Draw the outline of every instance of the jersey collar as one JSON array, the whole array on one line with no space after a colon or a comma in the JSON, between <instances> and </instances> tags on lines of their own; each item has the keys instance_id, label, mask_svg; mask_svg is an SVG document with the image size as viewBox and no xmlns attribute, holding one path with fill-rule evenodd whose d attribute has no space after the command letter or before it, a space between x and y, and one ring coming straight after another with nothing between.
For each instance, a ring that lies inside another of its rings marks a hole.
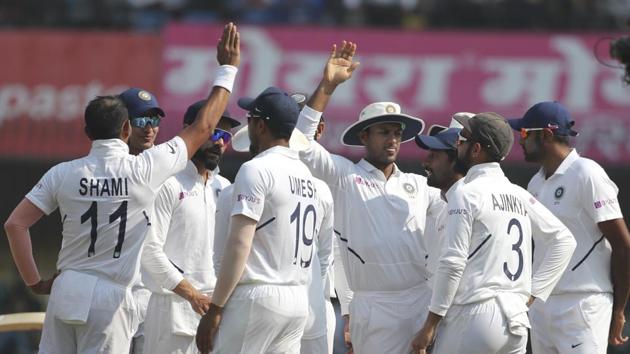
<instances>
[{"instance_id":1,"label":"jersey collar","mask_svg":"<svg viewBox=\"0 0 630 354\"><path fill-rule=\"evenodd\" d=\"M488 176L495 176L499 175L504 176L504 174L498 162L493 162L489 163L484 163L475 165L470 168L465 177L465 184L475 179L485 175Z\"/></svg>"},{"instance_id":2,"label":"jersey collar","mask_svg":"<svg viewBox=\"0 0 630 354\"><path fill-rule=\"evenodd\" d=\"M364 159L362 159L356 164L360 167L369 173L381 177L384 181L385 179L383 172L371 164L371 163ZM394 164L392 173L390 177L397 177L399 176L401 172L395 163Z\"/></svg>"},{"instance_id":3,"label":"jersey collar","mask_svg":"<svg viewBox=\"0 0 630 354\"><path fill-rule=\"evenodd\" d=\"M92 141L92 145L89 155L98 155L100 156L108 154L129 154L129 148L127 144L121 140L117 138L113 139L101 139Z\"/></svg>"},{"instance_id":4,"label":"jersey collar","mask_svg":"<svg viewBox=\"0 0 630 354\"><path fill-rule=\"evenodd\" d=\"M565 173L571 166L574 162L578 160L580 156L579 155L576 150L577 149L571 149L571 152L566 156L562 162L558 167L552 176L555 175L560 175ZM544 180L545 178L545 172L543 168L544 167L541 167L538 172Z\"/></svg>"},{"instance_id":5,"label":"jersey collar","mask_svg":"<svg viewBox=\"0 0 630 354\"><path fill-rule=\"evenodd\" d=\"M298 152L287 147L281 146L282 145L277 145L267 149L256 156L256 158L264 156L268 154L278 154L283 155L287 157L295 159L299 159L299 157Z\"/></svg>"}]
</instances>

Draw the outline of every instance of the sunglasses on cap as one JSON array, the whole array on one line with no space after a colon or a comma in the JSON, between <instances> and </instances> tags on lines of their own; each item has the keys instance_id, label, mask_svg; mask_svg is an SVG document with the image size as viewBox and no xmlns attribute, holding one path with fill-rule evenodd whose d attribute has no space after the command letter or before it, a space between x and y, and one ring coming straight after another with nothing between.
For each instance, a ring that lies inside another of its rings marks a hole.
<instances>
[{"instance_id":1,"label":"sunglasses on cap","mask_svg":"<svg viewBox=\"0 0 630 354\"><path fill-rule=\"evenodd\" d=\"M230 132L220 129L216 128L210 138L211 142L216 142L221 139L222 139L225 144L229 143L231 141L232 135Z\"/></svg>"},{"instance_id":2,"label":"sunglasses on cap","mask_svg":"<svg viewBox=\"0 0 630 354\"><path fill-rule=\"evenodd\" d=\"M548 127L542 128L521 128L520 133L520 135L522 139L526 139L528 136L530 131L540 131L548 129L549 130L553 131L553 130L558 128L558 126L554 124L548 124Z\"/></svg>"},{"instance_id":3,"label":"sunglasses on cap","mask_svg":"<svg viewBox=\"0 0 630 354\"><path fill-rule=\"evenodd\" d=\"M132 127L142 128L146 128L144 127L149 124L153 127L158 127L162 118L158 116L154 116L156 117L139 117L131 118L130 121Z\"/></svg>"}]
</instances>

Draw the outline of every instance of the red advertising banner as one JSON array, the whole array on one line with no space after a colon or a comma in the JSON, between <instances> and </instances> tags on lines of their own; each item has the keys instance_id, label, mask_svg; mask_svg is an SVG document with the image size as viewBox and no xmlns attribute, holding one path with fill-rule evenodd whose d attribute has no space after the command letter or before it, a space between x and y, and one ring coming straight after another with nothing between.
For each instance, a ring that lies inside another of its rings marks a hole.
<instances>
[{"instance_id":1,"label":"red advertising banner","mask_svg":"<svg viewBox=\"0 0 630 354\"><path fill-rule=\"evenodd\" d=\"M357 118L363 106L375 101L395 101L402 106L403 112L423 118L427 124L448 124L451 114L460 111L495 111L507 117L520 117L530 105L543 100L558 100L567 106L573 114L580 136L575 139L575 145L582 154L606 163L630 163L630 144L626 137L630 130L630 90L620 82L621 71L602 66L594 58L593 47L602 35L499 33L379 31L362 29L265 27L240 27L243 59L230 108L237 116L244 117L245 113L234 105L237 97L254 96L268 86L275 85L289 91L312 92L318 82L331 46L345 39L358 43L358 60L362 63L352 79L339 88L325 113L327 128L323 142L331 151L356 157L362 154L362 149L345 147L338 141L342 131ZM181 114L189 104L207 96L216 66L215 47L221 26L172 24L164 31L163 68L161 100L171 116L178 117L166 123L171 130L179 127ZM401 156L408 159L423 156L412 142L404 145ZM510 159L520 162L520 149L516 145Z\"/></svg>"},{"instance_id":2,"label":"red advertising banner","mask_svg":"<svg viewBox=\"0 0 630 354\"><path fill-rule=\"evenodd\" d=\"M132 35L124 33L95 33L30 31L14 32L0 32L0 47L4 51L0 58L0 156L41 158L46 159L66 159L83 155L89 151L90 143L83 131L83 114L87 103L97 95L118 93L130 86L137 86L156 91L159 87L160 77L161 37L153 35Z\"/></svg>"}]
</instances>

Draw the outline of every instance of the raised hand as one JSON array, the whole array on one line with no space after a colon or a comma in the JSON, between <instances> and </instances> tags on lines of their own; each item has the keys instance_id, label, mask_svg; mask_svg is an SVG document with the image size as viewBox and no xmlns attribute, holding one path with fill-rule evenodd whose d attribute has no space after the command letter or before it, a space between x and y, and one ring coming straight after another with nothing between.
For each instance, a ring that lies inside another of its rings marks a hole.
<instances>
[{"instance_id":1,"label":"raised hand","mask_svg":"<svg viewBox=\"0 0 630 354\"><path fill-rule=\"evenodd\" d=\"M225 26L221 37L217 45L217 60L220 65L230 65L238 67L240 64L240 35L235 24L231 22Z\"/></svg>"},{"instance_id":2,"label":"raised hand","mask_svg":"<svg viewBox=\"0 0 630 354\"><path fill-rule=\"evenodd\" d=\"M325 67L323 80L328 83L336 85L340 84L351 78L353 72L361 63L353 61L357 46L356 43L343 41L340 49L338 51L336 44L333 44L330 56Z\"/></svg>"}]
</instances>

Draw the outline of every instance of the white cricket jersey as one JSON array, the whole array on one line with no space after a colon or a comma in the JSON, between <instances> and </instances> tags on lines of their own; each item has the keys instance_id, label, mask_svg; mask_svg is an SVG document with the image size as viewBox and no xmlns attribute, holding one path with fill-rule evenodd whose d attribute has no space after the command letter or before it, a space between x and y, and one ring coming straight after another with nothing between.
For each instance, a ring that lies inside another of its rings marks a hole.
<instances>
[{"instance_id":1,"label":"white cricket jersey","mask_svg":"<svg viewBox=\"0 0 630 354\"><path fill-rule=\"evenodd\" d=\"M430 276L434 275L439 264L439 258L443 251L445 246L445 235L448 211L446 207L438 213L437 218L429 218L427 222L427 230L433 230L433 232L427 232L427 243L429 256L427 260L427 265ZM448 196L453 194L459 185L463 182L463 178L454 183L447 191L444 196L444 200L448 202ZM433 287L433 280L432 278L429 284L432 289Z\"/></svg>"},{"instance_id":2,"label":"white cricket jersey","mask_svg":"<svg viewBox=\"0 0 630 354\"><path fill-rule=\"evenodd\" d=\"M584 292L613 292L611 276L611 247L598 227L598 222L623 218L617 198L618 188L600 165L593 161L579 156L573 149L559 166L553 175L546 179L542 167L529 183L528 190L570 229L577 242L577 247L567 269L552 294ZM537 255L537 243L534 255L534 269L541 261Z\"/></svg>"},{"instance_id":3,"label":"white cricket jersey","mask_svg":"<svg viewBox=\"0 0 630 354\"><path fill-rule=\"evenodd\" d=\"M498 163L485 163L473 166L455 192L448 195L448 205L445 247L435 276L430 311L443 316L452 304L463 305L491 299L503 292L523 295L523 304L531 294L545 300L559 279L571 256L575 242L568 229L548 210L524 189L511 183L504 175ZM545 253L545 261L532 277L531 254L532 237Z\"/></svg>"},{"instance_id":4,"label":"white cricket jersey","mask_svg":"<svg viewBox=\"0 0 630 354\"><path fill-rule=\"evenodd\" d=\"M327 328L325 303L329 298L329 291L327 284L330 272L330 266L332 261L333 235L333 201L331 193L328 187L322 180L314 178L317 192L319 199L318 215L322 215L322 224L313 243L313 247L316 255L313 259L313 263L311 267L311 281L309 285L309 317L303 335L303 339L311 339L320 337L327 333Z\"/></svg>"},{"instance_id":5,"label":"white cricket jersey","mask_svg":"<svg viewBox=\"0 0 630 354\"><path fill-rule=\"evenodd\" d=\"M189 161L185 170L170 178L164 183L155 200L153 226L145 242L142 258L142 270L150 275L146 283L153 292L170 293L185 278L197 289L205 293L212 292L216 282L212 259L215 222L215 206L220 192L231 183L218 174L218 169L210 173L207 182L199 173L193 162Z\"/></svg>"},{"instance_id":6,"label":"white cricket jersey","mask_svg":"<svg viewBox=\"0 0 630 354\"><path fill-rule=\"evenodd\" d=\"M318 214L319 202L314 179L308 169L299 159L297 152L281 146L275 146L266 150L241 166L234 183L233 202L234 206L231 215L244 215L258 222L251 250L239 284L305 285L309 282L311 264L315 255L312 245L323 216Z\"/></svg>"},{"instance_id":7,"label":"white cricket jersey","mask_svg":"<svg viewBox=\"0 0 630 354\"><path fill-rule=\"evenodd\" d=\"M92 142L90 153L85 157L56 165L48 171L26 197L46 214L52 213L58 207L60 211L63 231L62 244L56 268L62 271L69 269L92 274L125 285L137 280L142 245L149 227L152 207L156 193L165 180L185 168L187 159L186 145L180 137L175 137L167 142L146 150L137 156L129 155L128 146L120 139L97 140Z\"/></svg>"},{"instance_id":8,"label":"white cricket jersey","mask_svg":"<svg viewBox=\"0 0 630 354\"><path fill-rule=\"evenodd\" d=\"M427 247L423 237L427 217L436 217L445 204L441 198L439 189L428 187L425 176L402 172L395 166L392 175L387 180L382 172L364 159L356 163L340 156L331 154L317 142L311 141L310 147L300 152L300 157L310 168L314 176L325 181L331 189L334 200L336 234L341 243L341 256L351 291L399 291L413 288L427 281L429 274L426 267ZM307 106L301 112L297 127L308 137L312 136L311 132L319 121L321 114Z\"/></svg>"},{"instance_id":9,"label":"white cricket jersey","mask_svg":"<svg viewBox=\"0 0 630 354\"><path fill-rule=\"evenodd\" d=\"M220 269L222 258L229 234L229 227L231 219L231 214L234 204L233 191L234 193L234 185L232 184L222 190L216 202L215 223L214 235L213 254L212 259L213 261L214 271L217 276L220 272Z\"/></svg>"}]
</instances>

